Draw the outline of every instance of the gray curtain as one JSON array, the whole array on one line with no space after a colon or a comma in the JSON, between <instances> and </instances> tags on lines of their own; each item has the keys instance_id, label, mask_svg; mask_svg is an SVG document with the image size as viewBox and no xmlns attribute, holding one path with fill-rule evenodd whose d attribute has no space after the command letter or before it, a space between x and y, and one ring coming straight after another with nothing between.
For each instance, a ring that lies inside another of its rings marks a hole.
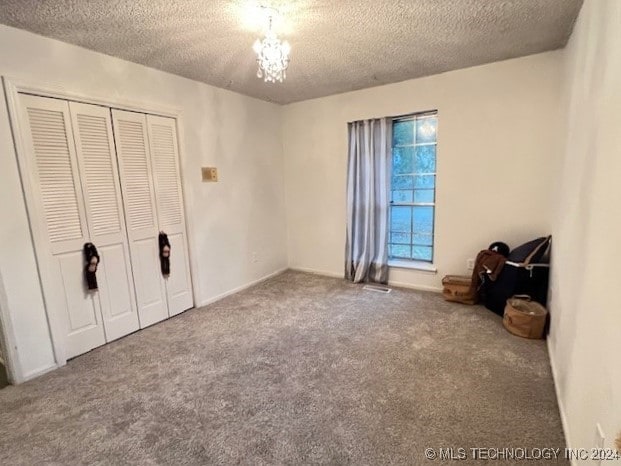
<instances>
[{"instance_id":1,"label":"gray curtain","mask_svg":"<svg viewBox=\"0 0 621 466\"><path fill-rule=\"evenodd\" d=\"M347 195L347 230L345 272L345 278L356 283L369 282L388 283L388 253L387 248L389 196L389 182L391 159L392 120L387 118L353 122L348 124L349 140Z\"/></svg>"}]
</instances>

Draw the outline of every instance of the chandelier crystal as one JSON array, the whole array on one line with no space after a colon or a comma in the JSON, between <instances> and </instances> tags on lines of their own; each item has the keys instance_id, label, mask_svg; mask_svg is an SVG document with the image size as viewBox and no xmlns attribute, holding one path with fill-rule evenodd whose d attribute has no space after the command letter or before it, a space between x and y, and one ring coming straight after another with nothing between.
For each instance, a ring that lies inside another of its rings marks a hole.
<instances>
[{"instance_id":1,"label":"chandelier crystal","mask_svg":"<svg viewBox=\"0 0 621 466\"><path fill-rule=\"evenodd\" d=\"M257 62L258 66L257 75L258 78L263 78L265 82L282 82L286 77L286 70L289 64L289 55L291 48L287 41L281 42L272 28L272 16L269 17L269 26L265 36L262 40L257 39L252 47L257 56Z\"/></svg>"}]
</instances>

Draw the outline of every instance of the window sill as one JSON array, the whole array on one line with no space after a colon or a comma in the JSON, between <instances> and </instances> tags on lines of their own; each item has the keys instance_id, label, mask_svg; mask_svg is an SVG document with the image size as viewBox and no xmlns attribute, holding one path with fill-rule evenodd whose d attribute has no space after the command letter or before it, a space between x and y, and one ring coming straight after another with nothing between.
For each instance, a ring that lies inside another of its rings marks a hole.
<instances>
[{"instance_id":1,"label":"window sill","mask_svg":"<svg viewBox=\"0 0 621 466\"><path fill-rule=\"evenodd\" d=\"M388 260L388 267L411 269L431 273L437 273L437 268L431 263L419 261L411 260Z\"/></svg>"}]
</instances>

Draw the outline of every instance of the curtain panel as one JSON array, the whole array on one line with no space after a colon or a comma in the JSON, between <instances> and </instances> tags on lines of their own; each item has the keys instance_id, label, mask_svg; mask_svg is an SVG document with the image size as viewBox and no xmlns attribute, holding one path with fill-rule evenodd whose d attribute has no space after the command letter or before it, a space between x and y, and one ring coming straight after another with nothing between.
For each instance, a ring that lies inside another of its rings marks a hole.
<instances>
[{"instance_id":1,"label":"curtain panel","mask_svg":"<svg viewBox=\"0 0 621 466\"><path fill-rule=\"evenodd\" d=\"M349 144L347 190L347 228L345 270L345 278L356 283L365 282L388 283L388 246L389 198L391 154L392 120L387 118L352 122L348 124Z\"/></svg>"}]
</instances>

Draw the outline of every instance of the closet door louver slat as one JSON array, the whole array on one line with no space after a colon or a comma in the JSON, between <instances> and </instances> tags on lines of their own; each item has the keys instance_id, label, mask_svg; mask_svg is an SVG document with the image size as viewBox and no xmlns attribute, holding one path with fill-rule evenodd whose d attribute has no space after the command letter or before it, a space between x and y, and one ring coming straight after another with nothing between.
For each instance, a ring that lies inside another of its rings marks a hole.
<instances>
[{"instance_id":1,"label":"closet door louver slat","mask_svg":"<svg viewBox=\"0 0 621 466\"><path fill-rule=\"evenodd\" d=\"M108 122L105 117L86 114L81 112L98 110L72 104L71 109L76 123L77 133L81 142L78 146L78 154L81 150L81 157L84 189L88 194L88 209L92 235L99 235L112 234L121 232L121 219L116 188L115 174L112 167L111 150L109 142Z\"/></svg>"},{"instance_id":2,"label":"closet door louver slat","mask_svg":"<svg viewBox=\"0 0 621 466\"><path fill-rule=\"evenodd\" d=\"M74 177L65 124L65 113L61 111L48 110L34 107L27 107L29 121L35 160L39 181L41 201L46 221L49 238L51 242L60 242L70 240L82 240L83 236L77 195L74 183Z\"/></svg>"},{"instance_id":3,"label":"closet door louver slat","mask_svg":"<svg viewBox=\"0 0 621 466\"><path fill-rule=\"evenodd\" d=\"M148 159L146 142L143 134L145 129L144 122L138 122L119 118L115 127L118 140L122 149L120 156L122 160L124 174L125 174L123 187L126 194L127 217L130 230L138 230L155 226L151 184L149 173ZM143 120L144 115L140 115Z\"/></svg>"},{"instance_id":4,"label":"closet door louver slat","mask_svg":"<svg viewBox=\"0 0 621 466\"><path fill-rule=\"evenodd\" d=\"M154 174L156 182L156 197L158 209L158 216L161 227L174 226L181 224L182 220L182 209L179 188L179 174L177 168L177 156L174 144L175 142L173 134L174 129L170 126L166 125L152 123L152 118L148 118L150 125L151 144L154 169Z\"/></svg>"}]
</instances>

